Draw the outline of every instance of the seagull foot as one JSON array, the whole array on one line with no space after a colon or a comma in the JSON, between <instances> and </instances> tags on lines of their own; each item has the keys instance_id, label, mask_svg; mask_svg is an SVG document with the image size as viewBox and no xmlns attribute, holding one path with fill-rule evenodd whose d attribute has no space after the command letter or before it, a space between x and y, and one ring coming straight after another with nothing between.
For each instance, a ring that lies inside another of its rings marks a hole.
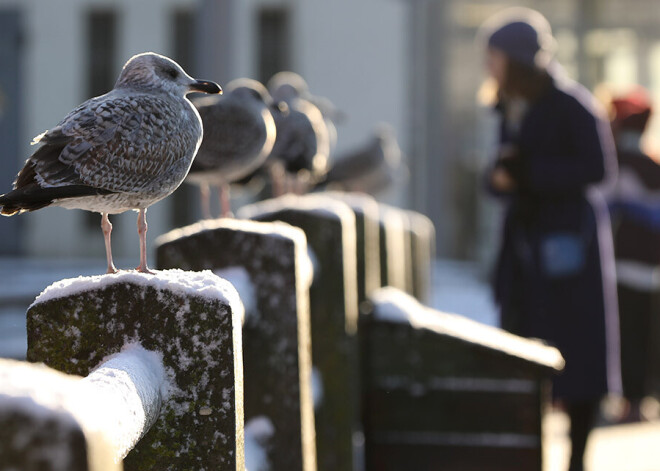
<instances>
[{"instance_id":1,"label":"seagull foot","mask_svg":"<svg viewBox=\"0 0 660 471\"><path fill-rule=\"evenodd\" d=\"M142 273L154 275L156 274L156 272L149 269L148 266L138 266L136 269L137 272Z\"/></svg>"}]
</instances>

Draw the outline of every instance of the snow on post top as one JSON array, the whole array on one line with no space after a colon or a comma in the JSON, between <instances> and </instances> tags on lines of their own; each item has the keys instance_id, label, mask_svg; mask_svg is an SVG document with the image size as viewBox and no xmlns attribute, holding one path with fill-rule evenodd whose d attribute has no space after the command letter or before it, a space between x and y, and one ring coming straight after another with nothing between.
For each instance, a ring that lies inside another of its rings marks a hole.
<instances>
[{"instance_id":1,"label":"snow on post top","mask_svg":"<svg viewBox=\"0 0 660 471\"><path fill-rule=\"evenodd\" d=\"M158 271L154 274L147 274L134 271L121 271L115 274L109 274L93 276L83 276L57 281L46 288L35 300L32 305L42 303L50 300L69 296L87 291L100 289L117 283L127 283L152 287L158 290L201 297L206 299L217 300L229 304L234 311L241 312L242 306L237 291L229 282L217 276L208 270L195 272L173 269L169 270Z\"/></svg>"},{"instance_id":2,"label":"snow on post top","mask_svg":"<svg viewBox=\"0 0 660 471\"><path fill-rule=\"evenodd\" d=\"M322 194L345 203L355 211L361 212L366 207L371 206L377 209L379 204L375 198L369 194L357 192L326 191Z\"/></svg>"},{"instance_id":3,"label":"snow on post top","mask_svg":"<svg viewBox=\"0 0 660 471\"><path fill-rule=\"evenodd\" d=\"M495 327L489 326L456 314L452 314L434 310L423 305L410 295L392 287L384 287L374 292L371 296L371 301L374 305L374 317L379 320L398 323L406 323L417 329L427 329L437 333L498 350L510 355L534 362L556 370L563 369L564 359L556 348L545 345L538 341L522 338Z\"/></svg>"},{"instance_id":4,"label":"snow on post top","mask_svg":"<svg viewBox=\"0 0 660 471\"><path fill-rule=\"evenodd\" d=\"M306 239L304 234L300 229L279 221L267 223L247 220L243 220L226 218L211 220L203 220L188 226L173 230L156 238L156 245L162 245L184 237L191 236L200 232L209 231L225 228L234 230L266 234L292 239L297 243L306 244Z\"/></svg>"},{"instance_id":5,"label":"snow on post top","mask_svg":"<svg viewBox=\"0 0 660 471\"><path fill-rule=\"evenodd\" d=\"M238 217L245 219L251 219L258 218L286 210L296 210L310 212L323 217L344 220L354 215L347 204L334 198L321 194L310 194L302 196L289 194L277 198L263 201L242 207L238 212Z\"/></svg>"}]
</instances>

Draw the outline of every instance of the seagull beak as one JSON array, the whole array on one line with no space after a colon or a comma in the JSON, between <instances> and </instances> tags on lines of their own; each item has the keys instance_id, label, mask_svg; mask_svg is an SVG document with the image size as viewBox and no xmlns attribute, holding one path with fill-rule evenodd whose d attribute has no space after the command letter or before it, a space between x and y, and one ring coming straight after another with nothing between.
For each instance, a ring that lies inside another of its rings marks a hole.
<instances>
[{"instance_id":1,"label":"seagull beak","mask_svg":"<svg viewBox=\"0 0 660 471\"><path fill-rule=\"evenodd\" d=\"M201 92L211 94L222 94L223 92L222 88L217 84L215 82L199 80L197 80L191 84L190 84L189 88L191 92Z\"/></svg>"}]
</instances>

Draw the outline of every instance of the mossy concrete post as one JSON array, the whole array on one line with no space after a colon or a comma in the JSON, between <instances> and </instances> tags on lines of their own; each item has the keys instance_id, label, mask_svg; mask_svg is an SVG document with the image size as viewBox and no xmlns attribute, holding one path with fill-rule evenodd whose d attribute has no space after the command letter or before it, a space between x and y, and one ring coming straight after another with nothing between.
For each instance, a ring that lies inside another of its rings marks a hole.
<instances>
[{"instance_id":1,"label":"mossy concrete post","mask_svg":"<svg viewBox=\"0 0 660 471\"><path fill-rule=\"evenodd\" d=\"M0 470L36 471L40 470L59 471L121 471L121 464L113 459L112 449L102 432L89 423L94 420L88 410L81 408L80 377L64 374L44 366L11 360L0 359Z\"/></svg>"},{"instance_id":2,"label":"mossy concrete post","mask_svg":"<svg viewBox=\"0 0 660 471\"><path fill-rule=\"evenodd\" d=\"M300 229L281 223L267 223L230 219L205 221L170 232L157 239L157 267L168 268L226 270L239 269L246 270L254 299L248 303L255 307L247 312L243 330L245 389L245 426L253 420L269 420L274 430L266 451L271 469L312 471L316 469L316 454L314 436L314 416L311 388L311 346L309 318L309 289L311 266L307 254L305 235Z\"/></svg>"},{"instance_id":3,"label":"mossy concrete post","mask_svg":"<svg viewBox=\"0 0 660 471\"><path fill-rule=\"evenodd\" d=\"M318 381L315 386L323 391L314 391L317 399L315 406L316 438L318 468L323 471L353 470L353 434L359 424L358 407L357 318L356 234L354 212L345 204L323 195L287 196L244 207L238 212L239 216L262 221L282 221L302 229L317 262L310 294L312 345L312 359Z\"/></svg>"},{"instance_id":4,"label":"mossy concrete post","mask_svg":"<svg viewBox=\"0 0 660 471\"><path fill-rule=\"evenodd\" d=\"M363 416L367 470L387 471L440 469L445 470L541 471L543 453L542 426L544 413L550 406L550 377L562 369L564 362L559 351L540 342L522 338L460 316L432 310L400 290L388 287L373 293L370 307L360 318L361 357L363 368Z\"/></svg>"},{"instance_id":5,"label":"mossy concrete post","mask_svg":"<svg viewBox=\"0 0 660 471\"><path fill-rule=\"evenodd\" d=\"M357 268L358 290L358 298L359 304L367 301L370 294L381 287L380 256L379 238L380 234L379 225L379 207L377 202L372 196L362 193L326 192L325 194L345 203L354 211L356 221Z\"/></svg>"},{"instance_id":6,"label":"mossy concrete post","mask_svg":"<svg viewBox=\"0 0 660 471\"><path fill-rule=\"evenodd\" d=\"M385 204L380 204L380 218L379 222L380 232L380 237L379 242L380 252L381 286L391 286L404 291L408 289L409 280L410 262L409 244L406 243L406 233L407 219L402 210Z\"/></svg>"},{"instance_id":7,"label":"mossy concrete post","mask_svg":"<svg viewBox=\"0 0 660 471\"><path fill-rule=\"evenodd\" d=\"M413 211L406 211L405 214L408 219L408 223L411 260L412 290L410 293L419 301L427 305L431 302L432 273L433 269L433 261L435 257L435 228L431 220L426 216L420 213Z\"/></svg>"},{"instance_id":8,"label":"mossy concrete post","mask_svg":"<svg viewBox=\"0 0 660 471\"><path fill-rule=\"evenodd\" d=\"M143 348L161 355L167 382L167 394L156 422L124 460L125 470L244 470L243 429L243 384L241 328L242 306L235 290L230 284L209 272L196 273L171 270L152 275L129 272L59 281L47 288L29 308L27 316L28 346L27 357L29 361L40 362L65 373L86 376L108 356L121 351L126 345L138 342Z\"/></svg>"}]
</instances>

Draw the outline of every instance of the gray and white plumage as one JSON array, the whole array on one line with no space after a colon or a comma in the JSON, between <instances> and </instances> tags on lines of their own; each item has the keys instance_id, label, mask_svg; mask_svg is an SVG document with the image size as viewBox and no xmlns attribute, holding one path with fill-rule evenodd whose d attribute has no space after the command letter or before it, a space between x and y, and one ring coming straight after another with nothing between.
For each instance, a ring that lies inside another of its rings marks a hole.
<instances>
[{"instance_id":1,"label":"gray and white plumage","mask_svg":"<svg viewBox=\"0 0 660 471\"><path fill-rule=\"evenodd\" d=\"M389 125L381 125L375 131L373 136L366 145L360 147L336 159L322 182L322 186L332 186L347 191L358 191L374 195L386 189L395 183L396 179L407 174L407 170L402 161L401 151L397 142L394 130Z\"/></svg>"},{"instance_id":2,"label":"gray and white plumage","mask_svg":"<svg viewBox=\"0 0 660 471\"><path fill-rule=\"evenodd\" d=\"M330 142L327 126L319 109L309 101L301 96L301 90L306 90L306 82L297 74L286 72L279 72L269 82L268 87L274 101L278 106L273 113L277 129L277 138L272 153L273 158L283 163L286 170L291 173L296 173L302 170L307 170L315 177L323 175L327 169L330 150Z\"/></svg>"},{"instance_id":3,"label":"gray and white plumage","mask_svg":"<svg viewBox=\"0 0 660 471\"><path fill-rule=\"evenodd\" d=\"M274 94L273 98L277 101L283 101L289 104L299 98L307 101L319 109L327 128L329 147L329 154L332 155L337 143L337 132L336 125L344 121L346 118L345 114L334 105L329 98L312 94L308 84L303 77L294 72L288 71L283 71L272 76L268 83L268 87Z\"/></svg>"},{"instance_id":4,"label":"gray and white plumage","mask_svg":"<svg viewBox=\"0 0 660 471\"><path fill-rule=\"evenodd\" d=\"M125 64L113 89L109 93L86 101L72 111L55 127L35 138L33 143L42 144L27 161L18 175L12 191L0 197L1 213L7 215L53 206L98 212L107 215L132 210L144 211L147 207L172 193L184 179L202 139L202 125L197 111L184 96L193 91L212 93L222 92L218 84L192 79L175 61L154 53L145 53L134 56Z\"/></svg>"},{"instance_id":5,"label":"gray and white plumage","mask_svg":"<svg viewBox=\"0 0 660 471\"><path fill-rule=\"evenodd\" d=\"M329 148L328 133L319 110L310 103L303 100L299 100L288 108L275 110L273 114L277 131L277 137L271 155L276 159L282 162L288 172L295 173L301 170L307 170L313 175L321 175L325 173L328 164Z\"/></svg>"},{"instance_id":6,"label":"gray and white plumage","mask_svg":"<svg viewBox=\"0 0 660 471\"><path fill-rule=\"evenodd\" d=\"M272 103L272 99L263 85L257 81L249 79L236 79L228 84L226 93L221 97L205 97L194 101L202 119L205 132L204 138L187 178L190 182L200 184L220 185L235 182L249 175L262 165L272 150L276 137L275 122L269 108Z\"/></svg>"}]
</instances>

